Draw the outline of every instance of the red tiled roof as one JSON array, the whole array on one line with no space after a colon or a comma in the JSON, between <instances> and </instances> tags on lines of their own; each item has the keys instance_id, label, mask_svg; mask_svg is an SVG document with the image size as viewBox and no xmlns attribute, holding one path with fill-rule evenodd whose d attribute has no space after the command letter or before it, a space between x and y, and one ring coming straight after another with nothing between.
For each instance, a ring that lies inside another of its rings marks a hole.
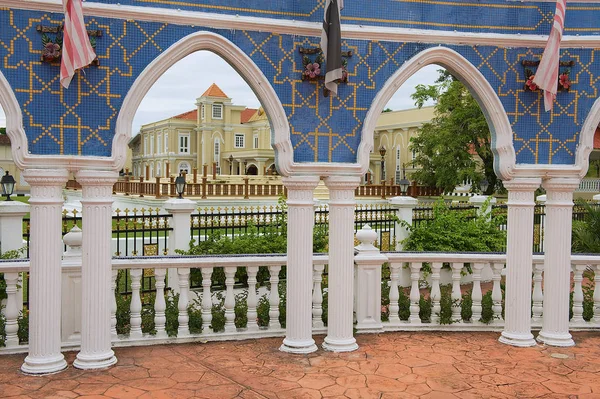
<instances>
[{"instance_id":1,"label":"red tiled roof","mask_svg":"<svg viewBox=\"0 0 600 399\"><path fill-rule=\"evenodd\" d=\"M214 82L205 92L201 97L207 97L205 96L214 97L228 98L228 97Z\"/></svg>"},{"instance_id":2,"label":"red tiled roof","mask_svg":"<svg viewBox=\"0 0 600 399\"><path fill-rule=\"evenodd\" d=\"M195 110L187 111L187 112L171 117L174 119L178 119L191 120L196 121L197 119L197 109L193 109Z\"/></svg>"},{"instance_id":3,"label":"red tiled roof","mask_svg":"<svg viewBox=\"0 0 600 399\"><path fill-rule=\"evenodd\" d=\"M257 109L247 108L241 113L241 122L242 124L248 122L252 117L258 110Z\"/></svg>"},{"instance_id":4,"label":"red tiled roof","mask_svg":"<svg viewBox=\"0 0 600 399\"><path fill-rule=\"evenodd\" d=\"M600 149L600 127L598 128L597 128L595 132L594 139L593 148L596 149Z\"/></svg>"}]
</instances>

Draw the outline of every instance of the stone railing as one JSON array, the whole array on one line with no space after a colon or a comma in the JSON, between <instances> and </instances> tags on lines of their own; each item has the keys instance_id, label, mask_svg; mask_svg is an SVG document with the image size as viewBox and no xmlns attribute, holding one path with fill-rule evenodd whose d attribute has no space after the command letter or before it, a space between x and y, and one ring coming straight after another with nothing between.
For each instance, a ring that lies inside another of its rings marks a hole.
<instances>
[{"instance_id":1,"label":"stone railing","mask_svg":"<svg viewBox=\"0 0 600 399\"><path fill-rule=\"evenodd\" d=\"M600 193L600 178L584 178L580 183L579 188L575 191L579 192Z\"/></svg>"}]
</instances>

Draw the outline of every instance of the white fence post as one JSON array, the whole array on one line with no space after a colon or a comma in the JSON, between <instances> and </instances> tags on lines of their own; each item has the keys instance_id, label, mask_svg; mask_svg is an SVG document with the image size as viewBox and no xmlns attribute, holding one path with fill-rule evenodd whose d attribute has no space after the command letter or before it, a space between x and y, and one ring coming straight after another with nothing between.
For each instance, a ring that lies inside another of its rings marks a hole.
<instances>
[{"instance_id":1,"label":"white fence post","mask_svg":"<svg viewBox=\"0 0 600 399\"><path fill-rule=\"evenodd\" d=\"M168 249L169 255L175 254L175 249L186 251L190 249L189 245L192 238L190 225L191 216L196 207L196 202L186 199L173 198L168 200L164 203L164 209L173 216L170 225L173 229L169 232L168 243ZM170 287L173 293L179 293L179 282L177 269L169 268L167 276L167 286Z\"/></svg>"},{"instance_id":2,"label":"white fence post","mask_svg":"<svg viewBox=\"0 0 600 399\"><path fill-rule=\"evenodd\" d=\"M418 200L412 197L406 196L397 196L399 197L394 197L389 200L390 205L397 210L397 216L399 220L405 221L408 225L412 225L413 213L414 208L418 205ZM409 230L401 225L398 221L395 225L396 239L396 250L399 251L403 250L402 241L406 239L409 235Z\"/></svg>"},{"instance_id":3,"label":"white fence post","mask_svg":"<svg viewBox=\"0 0 600 399\"><path fill-rule=\"evenodd\" d=\"M65 270L62 275L62 299L61 308L62 342L80 342L81 338L81 322L82 310L81 303L82 293L81 276L82 254L82 231L78 226L74 226L62 239L67 248L63 255L62 266Z\"/></svg>"},{"instance_id":4,"label":"white fence post","mask_svg":"<svg viewBox=\"0 0 600 399\"><path fill-rule=\"evenodd\" d=\"M380 332L384 329L381 320L381 270L383 263L387 261L387 257L381 253L373 244L377 237L377 233L371 229L370 225L365 225L361 230L356 233L356 238L362 243L354 248L357 252L354 259L356 267L356 282L357 286L356 293L356 318L357 322L356 329L362 332Z\"/></svg>"}]
</instances>

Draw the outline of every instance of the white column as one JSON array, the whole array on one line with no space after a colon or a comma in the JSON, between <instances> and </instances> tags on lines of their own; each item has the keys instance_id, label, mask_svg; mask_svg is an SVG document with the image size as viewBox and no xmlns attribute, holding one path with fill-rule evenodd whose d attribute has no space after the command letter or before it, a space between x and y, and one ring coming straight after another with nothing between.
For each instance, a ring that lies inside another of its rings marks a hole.
<instances>
[{"instance_id":1,"label":"white column","mask_svg":"<svg viewBox=\"0 0 600 399\"><path fill-rule=\"evenodd\" d=\"M62 208L63 202L62 191L68 178L67 170L57 170L27 169L22 174L31 187L30 210L31 223L30 232L29 327L29 352L21 368L24 373L40 374L57 372L66 368L67 364L61 352L61 321L60 317L61 295L61 259L63 250L62 235Z\"/></svg>"},{"instance_id":2,"label":"white column","mask_svg":"<svg viewBox=\"0 0 600 399\"><path fill-rule=\"evenodd\" d=\"M535 346L535 341L531 332L531 312L532 260L534 203L534 193L541 183L541 179L535 178L517 178L503 183L508 190L508 220L507 259L505 305L505 325L499 341L509 345L521 347Z\"/></svg>"},{"instance_id":3,"label":"white column","mask_svg":"<svg viewBox=\"0 0 600 399\"><path fill-rule=\"evenodd\" d=\"M168 243L168 250L170 255L174 255L176 249L185 251L189 250L189 246L191 239L191 231L190 224L191 216L197 206L197 202L186 199L173 198L168 200L164 204L164 209L169 213L173 215L170 224L173 229L169 232ZM178 273L176 268L169 268L167 276L167 286L171 288L174 293L179 293L179 286Z\"/></svg>"},{"instance_id":4,"label":"white column","mask_svg":"<svg viewBox=\"0 0 600 399\"><path fill-rule=\"evenodd\" d=\"M391 207L397 209L397 216L399 220L402 220L412 226L413 210L418 205L418 200L415 198L407 196L397 196L399 197L394 197L389 200ZM396 240L396 250L399 251L403 250L403 246L402 241L406 239L409 235L409 231L398 222L395 224Z\"/></svg>"},{"instance_id":5,"label":"white column","mask_svg":"<svg viewBox=\"0 0 600 399\"><path fill-rule=\"evenodd\" d=\"M82 289L81 348L73 364L78 369L95 369L104 368L116 364L117 360L111 348L111 320L110 308L111 304L110 289L112 270L112 256L111 252L112 236L112 188L118 177L118 172L108 171L81 170L76 173L77 180L82 186L82 228L83 232L81 285Z\"/></svg>"},{"instance_id":6,"label":"white column","mask_svg":"<svg viewBox=\"0 0 600 399\"><path fill-rule=\"evenodd\" d=\"M536 340L552 346L571 346L575 344L569 332L569 307L571 260L571 245L573 194L574 190L579 187L579 178L551 178L543 182L547 197L546 203L545 250L543 320L542 329Z\"/></svg>"},{"instance_id":7,"label":"white column","mask_svg":"<svg viewBox=\"0 0 600 399\"><path fill-rule=\"evenodd\" d=\"M377 238L377 233L373 231L369 225L365 225L356 235L357 239L362 243L356 247L357 253L355 260L357 272L356 313L357 324L356 329L362 332L383 332L383 327L381 317L381 270L383 263L388 260L386 256L380 253L379 249L373 245Z\"/></svg>"},{"instance_id":8,"label":"white column","mask_svg":"<svg viewBox=\"0 0 600 399\"><path fill-rule=\"evenodd\" d=\"M314 204L313 193L320 180L318 176L296 176L282 179L288 193L288 214L287 251L288 255L286 273L287 284L286 289L287 300L286 305L286 336L280 348L281 351L301 354L315 352L317 348L312 337L312 310L313 264L312 260L313 244Z\"/></svg>"},{"instance_id":9,"label":"white column","mask_svg":"<svg viewBox=\"0 0 600 399\"><path fill-rule=\"evenodd\" d=\"M356 205L354 191L360 182L360 176L330 176L325 179L325 183L329 191L330 196L329 209L329 275L328 298L328 333L323 344L323 349L339 352L352 351L359 348L353 335L353 322L354 250L353 246L354 240L354 209Z\"/></svg>"}]
</instances>

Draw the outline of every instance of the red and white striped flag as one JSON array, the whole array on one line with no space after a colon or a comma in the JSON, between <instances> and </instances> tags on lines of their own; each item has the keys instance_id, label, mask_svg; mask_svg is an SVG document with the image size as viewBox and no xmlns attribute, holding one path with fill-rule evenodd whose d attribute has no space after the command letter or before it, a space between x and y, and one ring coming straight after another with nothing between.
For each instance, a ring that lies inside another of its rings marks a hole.
<instances>
[{"instance_id":1,"label":"red and white striped flag","mask_svg":"<svg viewBox=\"0 0 600 399\"><path fill-rule=\"evenodd\" d=\"M562 37L566 8L566 0L557 0L556 8L553 25L540 63L534 77L533 81L538 87L544 91L544 103L546 111L550 111L557 92L559 68L560 44Z\"/></svg>"},{"instance_id":2,"label":"red and white striped flag","mask_svg":"<svg viewBox=\"0 0 600 399\"><path fill-rule=\"evenodd\" d=\"M88 65L97 57L91 45L87 32L83 17L82 0L62 0L65 13L65 17L63 37L62 57L60 77L61 84L67 89L76 70Z\"/></svg>"}]
</instances>

